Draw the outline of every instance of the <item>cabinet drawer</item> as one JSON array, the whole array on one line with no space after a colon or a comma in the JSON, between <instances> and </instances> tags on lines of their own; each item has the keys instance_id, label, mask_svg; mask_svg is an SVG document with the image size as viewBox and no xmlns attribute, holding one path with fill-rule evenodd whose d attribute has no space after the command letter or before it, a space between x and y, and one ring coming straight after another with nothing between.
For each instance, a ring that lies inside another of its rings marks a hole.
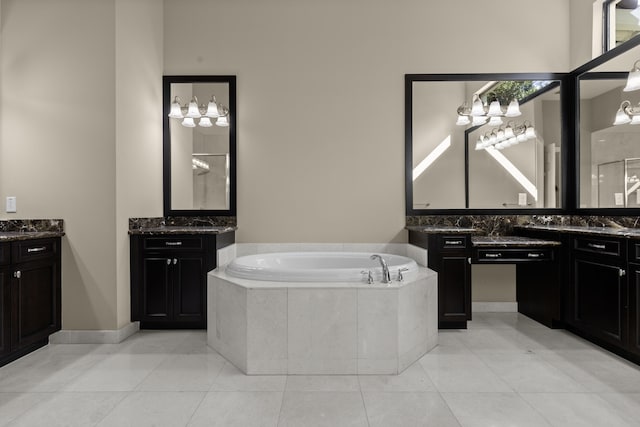
<instances>
[{"instance_id":1,"label":"cabinet drawer","mask_svg":"<svg viewBox=\"0 0 640 427\"><path fill-rule=\"evenodd\" d=\"M10 262L10 244L8 243L1 243L0 246L0 266L8 265Z\"/></svg>"},{"instance_id":2,"label":"cabinet drawer","mask_svg":"<svg viewBox=\"0 0 640 427\"><path fill-rule=\"evenodd\" d=\"M468 240L466 236L441 236L440 248L445 250L448 249L464 249L468 247Z\"/></svg>"},{"instance_id":3,"label":"cabinet drawer","mask_svg":"<svg viewBox=\"0 0 640 427\"><path fill-rule=\"evenodd\" d=\"M203 250L203 238L196 236L174 236L172 237L148 237L144 239L144 249L147 250Z\"/></svg>"},{"instance_id":4,"label":"cabinet drawer","mask_svg":"<svg viewBox=\"0 0 640 427\"><path fill-rule=\"evenodd\" d=\"M640 242L631 240L629 246L629 261L632 262L640 262Z\"/></svg>"},{"instance_id":5,"label":"cabinet drawer","mask_svg":"<svg viewBox=\"0 0 640 427\"><path fill-rule=\"evenodd\" d=\"M56 239L41 239L39 240L29 240L12 242L11 258L13 263L22 262L34 261L54 257L58 252L58 245Z\"/></svg>"},{"instance_id":6,"label":"cabinet drawer","mask_svg":"<svg viewBox=\"0 0 640 427\"><path fill-rule=\"evenodd\" d=\"M480 263L502 263L529 262L553 261L554 250L547 248L525 249L519 249L477 249L476 261Z\"/></svg>"},{"instance_id":7,"label":"cabinet drawer","mask_svg":"<svg viewBox=\"0 0 640 427\"><path fill-rule=\"evenodd\" d=\"M616 240L595 239L589 238L574 238L574 246L575 250L585 252L602 254L615 256L619 256L623 255L621 242Z\"/></svg>"}]
</instances>

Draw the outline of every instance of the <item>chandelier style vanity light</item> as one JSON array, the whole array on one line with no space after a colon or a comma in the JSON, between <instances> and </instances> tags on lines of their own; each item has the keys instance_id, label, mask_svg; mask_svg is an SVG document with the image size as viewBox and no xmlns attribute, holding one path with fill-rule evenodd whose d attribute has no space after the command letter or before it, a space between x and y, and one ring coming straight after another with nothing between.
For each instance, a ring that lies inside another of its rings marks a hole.
<instances>
[{"instance_id":1,"label":"chandelier style vanity light","mask_svg":"<svg viewBox=\"0 0 640 427\"><path fill-rule=\"evenodd\" d=\"M197 125L203 127L211 127L213 124L211 119L216 118L215 125L222 127L228 127L229 123L228 119L229 109L217 103L214 94L211 99L207 105L203 104L199 106L197 97L194 95L189 103L182 105L180 97L176 96L171 104L170 112L168 117L176 119L182 119L182 126L193 128ZM198 121L196 124L196 118Z\"/></svg>"},{"instance_id":2,"label":"chandelier style vanity light","mask_svg":"<svg viewBox=\"0 0 640 427\"><path fill-rule=\"evenodd\" d=\"M616 113L613 125L633 124L632 125L640 124L640 102L635 106L628 100L621 101L621 103L619 108ZM632 69L629 73L627 78L627 82L622 92L630 92L640 89L640 60L635 62Z\"/></svg>"},{"instance_id":3,"label":"chandelier style vanity light","mask_svg":"<svg viewBox=\"0 0 640 427\"><path fill-rule=\"evenodd\" d=\"M491 147L499 150L536 138L536 133L533 125L526 121L520 125L514 125L510 121L505 128L496 128L479 137L476 143L475 149L478 150L486 149Z\"/></svg>"},{"instance_id":4,"label":"chandelier style vanity light","mask_svg":"<svg viewBox=\"0 0 640 427\"><path fill-rule=\"evenodd\" d=\"M470 108L467 102L458 107L457 112L458 116L456 124L461 126L468 125L478 126L487 123L492 126L499 126L503 124L502 118L505 117L511 118L521 116L518 100L514 98L509 104L507 108L503 109L498 99L494 99L488 106L484 103L478 94L474 94Z\"/></svg>"}]
</instances>

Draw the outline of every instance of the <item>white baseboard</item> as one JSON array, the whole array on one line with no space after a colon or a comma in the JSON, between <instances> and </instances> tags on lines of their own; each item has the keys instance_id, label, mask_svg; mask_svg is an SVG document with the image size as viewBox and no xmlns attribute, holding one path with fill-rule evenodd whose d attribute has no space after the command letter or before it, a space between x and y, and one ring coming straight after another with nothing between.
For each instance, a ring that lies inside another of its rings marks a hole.
<instances>
[{"instance_id":1,"label":"white baseboard","mask_svg":"<svg viewBox=\"0 0 640 427\"><path fill-rule=\"evenodd\" d=\"M135 321L117 330L62 330L52 334L49 338L50 344L118 344L137 332L140 328L139 322Z\"/></svg>"},{"instance_id":2,"label":"white baseboard","mask_svg":"<svg viewBox=\"0 0 640 427\"><path fill-rule=\"evenodd\" d=\"M517 312L517 302L472 302L472 312Z\"/></svg>"}]
</instances>

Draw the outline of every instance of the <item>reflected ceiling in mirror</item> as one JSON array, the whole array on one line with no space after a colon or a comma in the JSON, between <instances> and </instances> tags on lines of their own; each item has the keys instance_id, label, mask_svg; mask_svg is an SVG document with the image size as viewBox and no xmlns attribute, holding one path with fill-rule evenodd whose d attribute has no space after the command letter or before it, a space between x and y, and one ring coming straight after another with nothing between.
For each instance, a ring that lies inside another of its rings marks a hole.
<instances>
[{"instance_id":1,"label":"reflected ceiling in mirror","mask_svg":"<svg viewBox=\"0 0 640 427\"><path fill-rule=\"evenodd\" d=\"M164 95L165 104L164 153L164 192L165 216L188 216L235 215L235 76L165 76Z\"/></svg>"},{"instance_id":2,"label":"reflected ceiling in mirror","mask_svg":"<svg viewBox=\"0 0 640 427\"><path fill-rule=\"evenodd\" d=\"M517 75L410 75L406 76L407 104L406 176L407 186L407 214L430 214L437 210L477 209L481 210L552 209L561 207L561 187L560 158L562 135L559 75L537 74Z\"/></svg>"}]
</instances>

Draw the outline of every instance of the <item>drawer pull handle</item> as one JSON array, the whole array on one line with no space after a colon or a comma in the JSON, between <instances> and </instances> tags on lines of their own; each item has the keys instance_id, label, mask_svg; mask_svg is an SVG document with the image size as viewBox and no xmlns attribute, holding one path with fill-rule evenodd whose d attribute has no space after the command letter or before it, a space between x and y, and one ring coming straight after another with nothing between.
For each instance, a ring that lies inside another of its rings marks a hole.
<instances>
[{"instance_id":1,"label":"drawer pull handle","mask_svg":"<svg viewBox=\"0 0 640 427\"><path fill-rule=\"evenodd\" d=\"M606 249L606 245L603 244L587 243L587 246L591 248L598 249L602 249L602 250Z\"/></svg>"},{"instance_id":2,"label":"drawer pull handle","mask_svg":"<svg viewBox=\"0 0 640 427\"><path fill-rule=\"evenodd\" d=\"M540 253L529 253L527 254L528 258L538 258L542 257L542 254Z\"/></svg>"},{"instance_id":3,"label":"drawer pull handle","mask_svg":"<svg viewBox=\"0 0 640 427\"><path fill-rule=\"evenodd\" d=\"M165 245L168 246L181 246L182 244L181 240L176 242L165 242Z\"/></svg>"},{"instance_id":4,"label":"drawer pull handle","mask_svg":"<svg viewBox=\"0 0 640 427\"><path fill-rule=\"evenodd\" d=\"M46 250L46 247L39 247L35 248L29 248L27 249L27 253L32 253L41 252Z\"/></svg>"},{"instance_id":5,"label":"drawer pull handle","mask_svg":"<svg viewBox=\"0 0 640 427\"><path fill-rule=\"evenodd\" d=\"M463 241L459 240L450 240L445 242L445 245L462 245L463 243Z\"/></svg>"},{"instance_id":6,"label":"drawer pull handle","mask_svg":"<svg viewBox=\"0 0 640 427\"><path fill-rule=\"evenodd\" d=\"M484 257L489 258L499 258L503 255L500 253L488 253L484 255L486 256Z\"/></svg>"}]
</instances>

